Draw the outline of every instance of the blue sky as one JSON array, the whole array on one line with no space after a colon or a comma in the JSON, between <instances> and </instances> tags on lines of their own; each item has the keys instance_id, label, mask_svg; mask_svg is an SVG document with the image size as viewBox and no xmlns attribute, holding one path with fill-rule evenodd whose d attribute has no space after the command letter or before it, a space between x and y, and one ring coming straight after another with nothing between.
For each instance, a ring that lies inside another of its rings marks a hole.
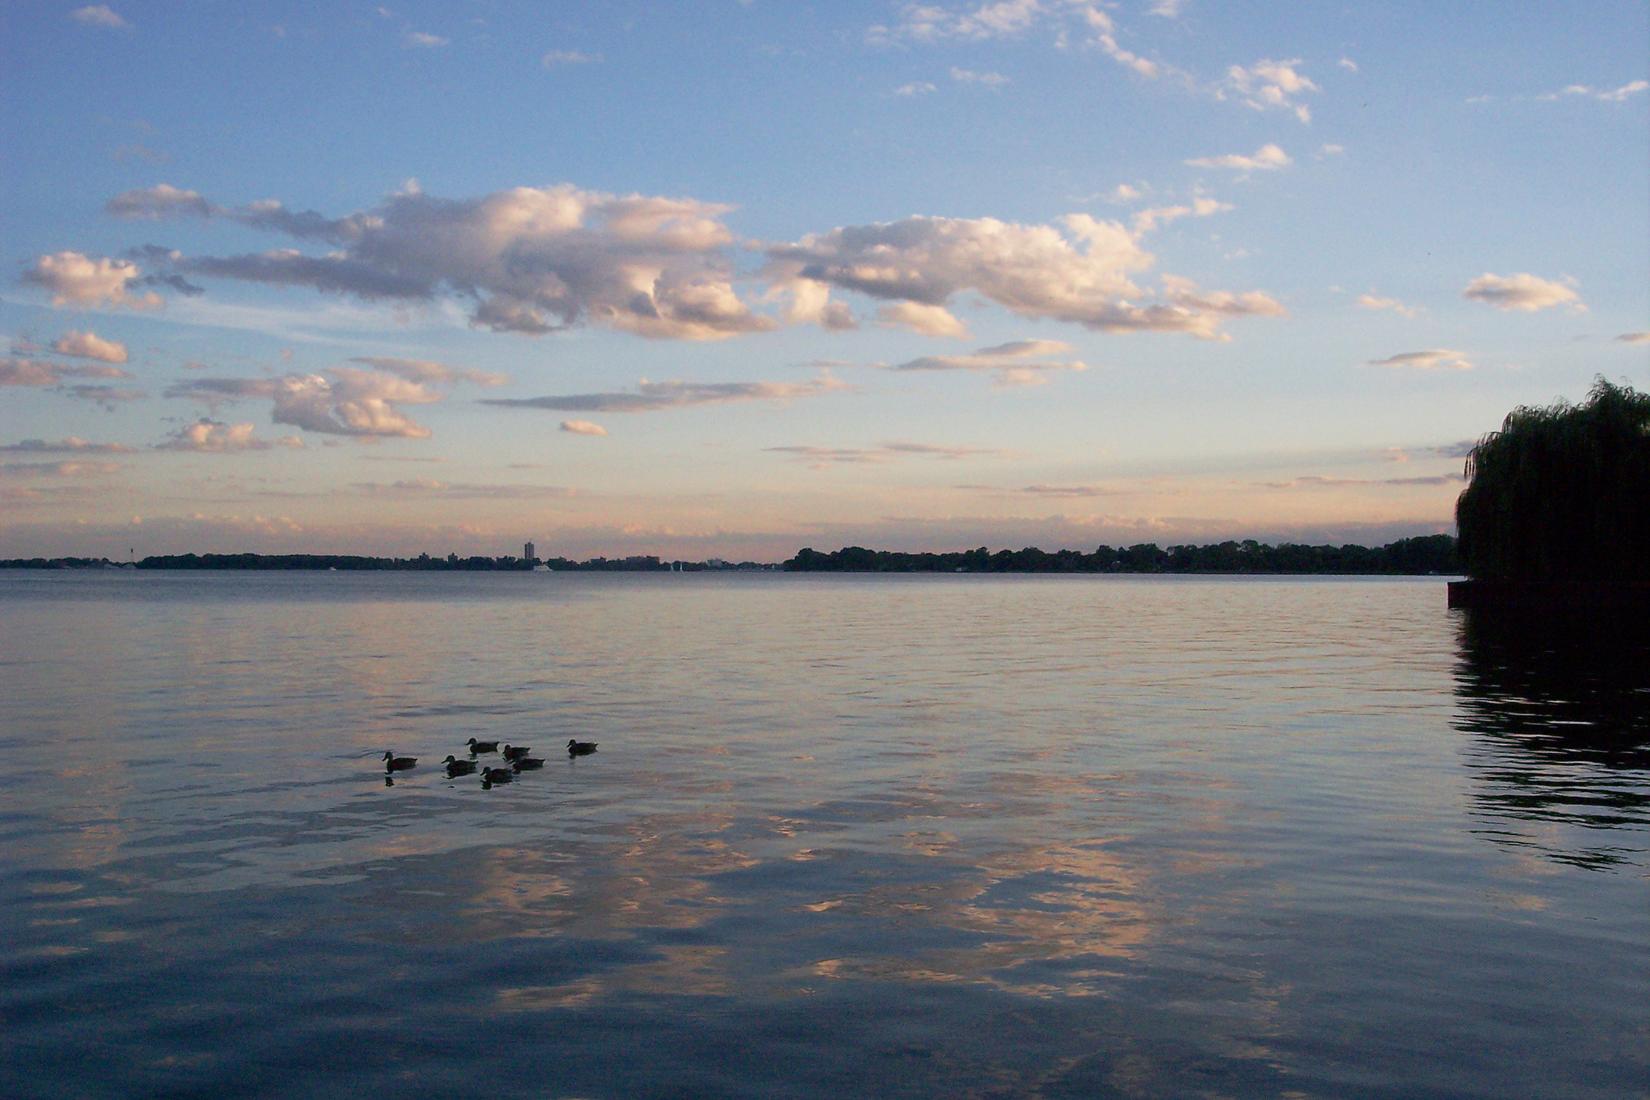
<instances>
[{"instance_id":1,"label":"blue sky","mask_svg":"<svg viewBox=\"0 0 1650 1100\"><path fill-rule=\"evenodd\" d=\"M1644 386L1650 369L1650 17L1645 4L1324 5L1176 3L788 4L9 5L0 12L4 281L0 288L0 555L202 550L508 553L529 537L546 553L784 558L802 545L928 548L1268 539L1370 541L1449 528L1462 448L1518 404L1581 396L1597 373Z\"/></svg>"}]
</instances>

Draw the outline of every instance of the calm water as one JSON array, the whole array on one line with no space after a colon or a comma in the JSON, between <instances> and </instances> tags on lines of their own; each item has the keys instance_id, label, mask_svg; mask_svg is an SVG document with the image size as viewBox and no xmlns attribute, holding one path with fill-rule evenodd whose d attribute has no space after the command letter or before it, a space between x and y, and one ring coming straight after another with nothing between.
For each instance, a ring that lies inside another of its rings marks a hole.
<instances>
[{"instance_id":1,"label":"calm water","mask_svg":"<svg viewBox=\"0 0 1650 1100\"><path fill-rule=\"evenodd\" d=\"M1442 582L1089 578L0 573L0 745L9 766L0 818L0 1096L679 1096L722 1095L1371 1096L1650 1096L1650 646L1505 631L1445 610ZM472 736L535 745L547 767L488 792L433 765ZM379 753L419 754L420 766L386 787ZM600 741L596 755L568 761L567 737Z\"/></svg>"}]
</instances>

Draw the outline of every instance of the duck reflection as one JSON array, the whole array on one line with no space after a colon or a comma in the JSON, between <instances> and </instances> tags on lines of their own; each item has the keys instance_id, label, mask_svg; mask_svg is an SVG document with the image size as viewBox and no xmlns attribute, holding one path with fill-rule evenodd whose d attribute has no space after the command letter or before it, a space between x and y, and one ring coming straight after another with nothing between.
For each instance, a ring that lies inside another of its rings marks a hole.
<instances>
[{"instance_id":1,"label":"duck reflection","mask_svg":"<svg viewBox=\"0 0 1650 1100\"><path fill-rule=\"evenodd\" d=\"M1478 784L1473 796L1476 814L1500 824L1487 835L1501 842L1535 847L1561 862L1599 869L1644 862L1645 831L1650 828L1650 624L1621 617L1606 619L1479 610L1464 612L1459 627L1455 684L1457 729L1474 735L1465 753ZM1537 831L1517 826L1519 822L1542 823Z\"/></svg>"}]
</instances>

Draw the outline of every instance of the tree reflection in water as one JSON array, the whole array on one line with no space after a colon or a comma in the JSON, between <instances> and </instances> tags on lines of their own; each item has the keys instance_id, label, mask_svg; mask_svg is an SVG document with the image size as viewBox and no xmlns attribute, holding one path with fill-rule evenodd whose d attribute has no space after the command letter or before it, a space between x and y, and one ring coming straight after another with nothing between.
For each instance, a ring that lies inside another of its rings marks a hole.
<instances>
[{"instance_id":1,"label":"tree reflection in water","mask_svg":"<svg viewBox=\"0 0 1650 1100\"><path fill-rule=\"evenodd\" d=\"M1465 747L1466 762L1479 781L1473 796L1475 815L1498 823L1484 833L1497 841L1534 848L1559 861L1603 871L1650 863L1650 664L1650 624L1624 616L1474 610L1461 613L1455 681L1456 728L1474 736Z\"/></svg>"}]
</instances>

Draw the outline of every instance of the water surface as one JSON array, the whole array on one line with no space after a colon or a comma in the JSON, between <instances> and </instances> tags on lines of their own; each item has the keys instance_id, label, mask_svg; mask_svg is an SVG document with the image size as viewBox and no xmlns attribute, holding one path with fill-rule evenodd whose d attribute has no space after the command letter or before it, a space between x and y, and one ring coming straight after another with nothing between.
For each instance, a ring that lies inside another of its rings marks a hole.
<instances>
[{"instance_id":1,"label":"water surface","mask_svg":"<svg viewBox=\"0 0 1650 1100\"><path fill-rule=\"evenodd\" d=\"M107 573L0 573L0 749L12 766L0 820L0 1095L441 1096L484 1090L502 1096L868 1095L1621 1097L1650 1090L1650 647L1598 637L1569 643L1448 613L1438 580L729 575ZM433 765L472 736L534 745L547 767L488 792ZM384 785L383 750L419 755L420 767ZM569 761L567 738L599 741L596 755Z\"/></svg>"}]
</instances>

